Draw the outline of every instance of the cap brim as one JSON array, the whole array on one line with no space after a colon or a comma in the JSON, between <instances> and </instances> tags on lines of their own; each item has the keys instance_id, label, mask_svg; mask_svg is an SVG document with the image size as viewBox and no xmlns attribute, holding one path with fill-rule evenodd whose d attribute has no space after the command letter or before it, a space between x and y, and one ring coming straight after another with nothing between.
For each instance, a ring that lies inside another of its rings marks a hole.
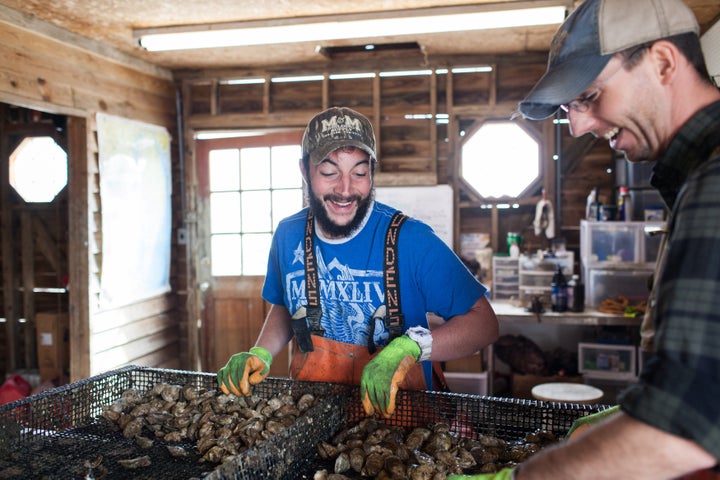
<instances>
[{"instance_id":1,"label":"cap brim","mask_svg":"<svg viewBox=\"0 0 720 480\"><path fill-rule=\"evenodd\" d=\"M531 120L542 120L552 115L559 109L560 105L568 103L584 92L606 66L612 55L599 56L595 54L575 57L570 61L551 67L543 76L523 101L519 105L519 111L525 117Z\"/></svg>"},{"instance_id":2,"label":"cap brim","mask_svg":"<svg viewBox=\"0 0 720 480\"><path fill-rule=\"evenodd\" d=\"M361 149L367 153L372 160L377 160L374 151L369 147L360 141L345 139L326 143L315 149L310 155L310 161L316 165L320 163L333 151L339 148L347 146L353 146Z\"/></svg>"}]
</instances>

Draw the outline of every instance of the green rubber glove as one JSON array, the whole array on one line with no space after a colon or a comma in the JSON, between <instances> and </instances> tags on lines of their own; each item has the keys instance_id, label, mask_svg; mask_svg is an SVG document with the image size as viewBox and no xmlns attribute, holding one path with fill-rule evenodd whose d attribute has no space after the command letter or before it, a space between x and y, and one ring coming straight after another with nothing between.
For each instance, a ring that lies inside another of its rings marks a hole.
<instances>
[{"instance_id":1,"label":"green rubber glove","mask_svg":"<svg viewBox=\"0 0 720 480\"><path fill-rule=\"evenodd\" d=\"M397 392L408 371L417 361L421 354L421 350L417 343L406 335L394 339L375 356L364 368L361 376L360 393L363 406L367 415L373 415L377 409L385 418L389 418L394 412Z\"/></svg>"},{"instance_id":2,"label":"green rubber glove","mask_svg":"<svg viewBox=\"0 0 720 480\"><path fill-rule=\"evenodd\" d=\"M269 351L262 347L251 347L250 352L243 352L235 354L230 358L225 366L218 371L217 376L218 384L221 390L226 394L234 394L238 396L244 395L248 397L251 393L251 385L256 385L265 379L269 372L270 366L272 362L272 356Z\"/></svg>"},{"instance_id":3,"label":"green rubber glove","mask_svg":"<svg viewBox=\"0 0 720 480\"><path fill-rule=\"evenodd\" d=\"M591 426L620 411L620 405L616 405L614 406L596 413L579 418L574 421L570 429L567 433L565 438L568 439L580 433Z\"/></svg>"},{"instance_id":4,"label":"green rubber glove","mask_svg":"<svg viewBox=\"0 0 720 480\"><path fill-rule=\"evenodd\" d=\"M447 476L446 480L514 480L514 475L515 469L511 468L506 468L494 473L485 474L469 475L451 475Z\"/></svg>"}]
</instances>

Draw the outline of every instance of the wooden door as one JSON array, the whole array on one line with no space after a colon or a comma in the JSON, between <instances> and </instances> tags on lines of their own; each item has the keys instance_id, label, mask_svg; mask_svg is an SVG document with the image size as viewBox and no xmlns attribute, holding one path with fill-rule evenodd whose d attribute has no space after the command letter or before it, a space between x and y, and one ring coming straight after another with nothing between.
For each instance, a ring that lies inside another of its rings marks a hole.
<instances>
[{"instance_id":1,"label":"wooden door","mask_svg":"<svg viewBox=\"0 0 720 480\"><path fill-rule=\"evenodd\" d=\"M215 371L223 366L232 354L248 350L255 344L270 306L260 295L265 275L214 275L212 266L211 231L213 227L211 223L211 176L209 159L213 150L235 149L297 145L298 156L287 169L296 168L299 176L299 148L303 131L293 131L255 136L196 141L198 195L198 231L197 235L199 256L198 281L202 315L201 314L202 370ZM287 377L289 364L288 346L273 359L270 376ZM300 193L298 205L287 206L297 212L302 207L302 197ZM263 254L262 263L266 262L267 256Z\"/></svg>"},{"instance_id":2,"label":"wooden door","mask_svg":"<svg viewBox=\"0 0 720 480\"><path fill-rule=\"evenodd\" d=\"M239 352L246 351L253 346L260 331L269 306L261 297L261 289L264 278L259 276L239 276L235 277L214 277L212 287L204 294L203 336L203 370L216 371L224 365L232 354ZM271 369L271 376L287 376L287 349L274 359Z\"/></svg>"}]
</instances>

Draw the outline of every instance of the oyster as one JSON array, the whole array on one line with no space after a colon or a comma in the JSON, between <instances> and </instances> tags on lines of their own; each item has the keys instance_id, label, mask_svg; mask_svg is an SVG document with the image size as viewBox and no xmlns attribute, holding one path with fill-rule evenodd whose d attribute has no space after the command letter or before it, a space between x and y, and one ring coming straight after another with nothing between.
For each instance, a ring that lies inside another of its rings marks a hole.
<instances>
[{"instance_id":1,"label":"oyster","mask_svg":"<svg viewBox=\"0 0 720 480\"><path fill-rule=\"evenodd\" d=\"M341 452L335 460L334 471L336 473L343 473L347 471L351 468L349 454L345 452Z\"/></svg>"},{"instance_id":2,"label":"oyster","mask_svg":"<svg viewBox=\"0 0 720 480\"><path fill-rule=\"evenodd\" d=\"M133 469L145 467L152 465L149 456L145 455L145 456L138 457L130 459L126 459L118 460L117 463L127 469Z\"/></svg>"},{"instance_id":3,"label":"oyster","mask_svg":"<svg viewBox=\"0 0 720 480\"><path fill-rule=\"evenodd\" d=\"M334 473L339 475L355 472L365 477L380 479L441 480L452 474L494 473L505 467L516 465L557 439L548 432L538 431L518 440L512 441L473 432L472 437L464 437L453 431L449 423L436 423L423 427L407 428L385 425L370 417L336 434L329 442L321 441L317 446L320 458L328 462L334 462ZM318 469L315 478L332 478L326 470ZM469 430L463 430L461 434L467 434Z\"/></svg>"},{"instance_id":4,"label":"oyster","mask_svg":"<svg viewBox=\"0 0 720 480\"><path fill-rule=\"evenodd\" d=\"M296 419L316 403L314 396L307 394L295 398L290 392L281 392L269 398L262 398L256 395L238 397L199 387L193 384L181 385L159 382L143 393L136 389L127 389L114 404L102 406L101 418L117 426L125 438L133 439L140 448L146 449L153 448L159 439L173 456L184 456L189 454L185 446L176 445L182 442L194 442L194 450L204 462L219 463L274 435L292 425ZM142 456L137 458L119 461L126 468L140 468L145 461Z\"/></svg>"},{"instance_id":5,"label":"oyster","mask_svg":"<svg viewBox=\"0 0 720 480\"><path fill-rule=\"evenodd\" d=\"M167 445L166 447L171 456L176 457L185 457L189 455L189 452L184 448L179 446L173 445Z\"/></svg>"}]
</instances>

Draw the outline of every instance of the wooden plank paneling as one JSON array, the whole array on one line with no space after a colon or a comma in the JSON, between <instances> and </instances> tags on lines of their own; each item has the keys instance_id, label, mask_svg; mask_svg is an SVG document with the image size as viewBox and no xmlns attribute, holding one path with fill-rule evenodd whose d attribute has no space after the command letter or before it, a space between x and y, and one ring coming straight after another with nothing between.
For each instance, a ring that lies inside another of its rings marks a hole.
<instances>
[{"instance_id":1,"label":"wooden plank paneling","mask_svg":"<svg viewBox=\"0 0 720 480\"><path fill-rule=\"evenodd\" d=\"M109 350L93 353L92 360L93 364L91 370L91 374L98 374L122 366L135 364L142 358L146 358L150 354L165 349L166 356L162 359L157 359L158 362L165 362L178 357L177 349L167 349L168 346L178 342L179 338L179 333L177 329L169 329L145 336L122 345L118 345Z\"/></svg>"},{"instance_id":2,"label":"wooden plank paneling","mask_svg":"<svg viewBox=\"0 0 720 480\"><path fill-rule=\"evenodd\" d=\"M91 340L90 345L91 375L130 364L154 365L145 363L150 359L154 359L159 363L177 362L180 357L179 346L181 331L178 325L176 306L172 296L161 295L120 308L99 312L91 319ZM162 356L159 352L165 352Z\"/></svg>"},{"instance_id":3,"label":"wooden plank paneling","mask_svg":"<svg viewBox=\"0 0 720 480\"><path fill-rule=\"evenodd\" d=\"M39 35L33 31L5 22L3 18L0 22L3 26L0 30L0 42L5 48L12 49L14 53L8 60L12 63L26 61L31 64L27 75L41 74L40 78L56 78L61 83L70 85L74 82L85 83L94 79L99 80L101 85L108 81L124 84L131 88L162 94L166 87L167 82L173 80L170 72L161 68L153 68L146 64L139 68L135 65L119 62L63 42L52 36ZM82 67L75 70L58 68L63 64ZM51 62L47 69L41 68L43 60Z\"/></svg>"},{"instance_id":4,"label":"wooden plank paneling","mask_svg":"<svg viewBox=\"0 0 720 480\"><path fill-rule=\"evenodd\" d=\"M0 56L5 59L0 75L0 90L9 89L8 93L23 98L26 102L37 101L71 108L72 113L104 111L166 125L174 124L174 95L170 78L162 79L62 44L49 38L39 36L11 25L4 24L0 31Z\"/></svg>"},{"instance_id":5,"label":"wooden plank paneling","mask_svg":"<svg viewBox=\"0 0 720 480\"><path fill-rule=\"evenodd\" d=\"M131 324L139 319L147 318L154 315L171 310L175 308L175 303L171 296L162 295L133 303L125 307L99 312L94 316L92 325L94 334L98 334L114 328L125 326Z\"/></svg>"},{"instance_id":6,"label":"wooden plank paneling","mask_svg":"<svg viewBox=\"0 0 720 480\"><path fill-rule=\"evenodd\" d=\"M175 324L175 320L166 314L154 314L153 316L141 319L107 329L101 332L94 332L92 348L93 353L111 350L119 345L125 344L139 339L150 334L156 333L173 327Z\"/></svg>"},{"instance_id":7,"label":"wooden plank paneling","mask_svg":"<svg viewBox=\"0 0 720 480\"><path fill-rule=\"evenodd\" d=\"M174 355L176 351L175 345L171 345L160 349L146 355L138 358L133 361L134 365L149 366L160 368L173 369L188 369L183 364L178 356Z\"/></svg>"},{"instance_id":8,"label":"wooden plank paneling","mask_svg":"<svg viewBox=\"0 0 720 480\"><path fill-rule=\"evenodd\" d=\"M90 339L89 324L90 313L89 290L89 281L91 277L89 236L89 204L92 176L89 169L90 157L88 146L90 140L85 119L70 117L68 121L68 138L69 164L73 166L68 170L68 187L70 192L68 210L68 245L68 272L72 287L69 293L70 321L70 380L74 381L88 377L90 370L89 343ZM83 248L77 248L80 244Z\"/></svg>"}]
</instances>

